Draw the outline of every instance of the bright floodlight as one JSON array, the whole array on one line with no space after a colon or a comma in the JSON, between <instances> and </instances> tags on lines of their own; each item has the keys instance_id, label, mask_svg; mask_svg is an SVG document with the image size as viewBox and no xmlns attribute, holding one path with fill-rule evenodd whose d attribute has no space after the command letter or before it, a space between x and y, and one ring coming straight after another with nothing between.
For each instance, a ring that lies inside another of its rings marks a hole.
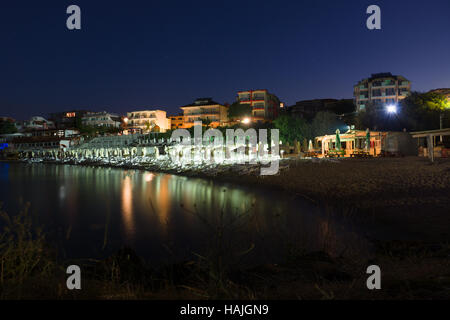
<instances>
[{"instance_id":1,"label":"bright floodlight","mask_svg":"<svg viewBox=\"0 0 450 320\"><path fill-rule=\"evenodd\" d=\"M387 112L391 114L393 113L397 113L397 106L395 105L388 105L386 108Z\"/></svg>"},{"instance_id":2,"label":"bright floodlight","mask_svg":"<svg viewBox=\"0 0 450 320\"><path fill-rule=\"evenodd\" d=\"M242 121L242 123L247 124L251 123L250 122L250 119L248 118L244 118Z\"/></svg>"}]
</instances>

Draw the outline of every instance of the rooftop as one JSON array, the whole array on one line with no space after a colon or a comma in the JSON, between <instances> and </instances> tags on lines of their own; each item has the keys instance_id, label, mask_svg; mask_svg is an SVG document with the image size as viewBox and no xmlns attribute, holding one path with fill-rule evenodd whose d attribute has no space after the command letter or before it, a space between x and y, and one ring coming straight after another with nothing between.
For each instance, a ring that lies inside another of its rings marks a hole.
<instances>
[{"instance_id":1,"label":"rooftop","mask_svg":"<svg viewBox=\"0 0 450 320\"><path fill-rule=\"evenodd\" d=\"M149 112L147 113L156 112L166 112L166 111L159 109L155 109L151 110L147 109L141 109L143 110L138 110L127 112L130 113L136 113Z\"/></svg>"},{"instance_id":2,"label":"rooftop","mask_svg":"<svg viewBox=\"0 0 450 320\"><path fill-rule=\"evenodd\" d=\"M432 92L443 94L446 95L450 95L450 88L438 88L440 89L434 89L429 91Z\"/></svg>"},{"instance_id":3,"label":"rooftop","mask_svg":"<svg viewBox=\"0 0 450 320\"><path fill-rule=\"evenodd\" d=\"M213 101L212 98L199 98L195 100L194 103L183 106L180 108L189 107L205 106L214 105L220 105L220 103Z\"/></svg>"},{"instance_id":4,"label":"rooftop","mask_svg":"<svg viewBox=\"0 0 450 320\"><path fill-rule=\"evenodd\" d=\"M251 89L253 90L248 90L238 91L238 95L240 93L244 93L252 91L254 92L255 91L263 91L268 92L268 90L266 89Z\"/></svg>"},{"instance_id":5,"label":"rooftop","mask_svg":"<svg viewBox=\"0 0 450 320\"><path fill-rule=\"evenodd\" d=\"M370 80L373 80L382 78L393 77L398 77L391 74L393 73L387 72L384 73L379 73L371 74L371 76Z\"/></svg>"}]
</instances>

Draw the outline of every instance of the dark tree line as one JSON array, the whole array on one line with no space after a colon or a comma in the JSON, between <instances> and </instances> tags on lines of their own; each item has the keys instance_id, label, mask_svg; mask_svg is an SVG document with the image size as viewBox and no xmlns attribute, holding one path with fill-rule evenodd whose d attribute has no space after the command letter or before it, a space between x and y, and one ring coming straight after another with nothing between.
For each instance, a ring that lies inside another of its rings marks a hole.
<instances>
[{"instance_id":1,"label":"dark tree line","mask_svg":"<svg viewBox=\"0 0 450 320\"><path fill-rule=\"evenodd\" d=\"M357 128L362 129L369 128L373 130L400 131L404 129L407 131L418 131L440 129L440 119L442 116L443 122L443 127L450 127L450 103L444 95L436 93L426 93L412 92L409 96L403 100L398 104L396 113L387 113L385 106L370 104L366 105L366 110L358 114L355 119Z\"/></svg>"}]
</instances>

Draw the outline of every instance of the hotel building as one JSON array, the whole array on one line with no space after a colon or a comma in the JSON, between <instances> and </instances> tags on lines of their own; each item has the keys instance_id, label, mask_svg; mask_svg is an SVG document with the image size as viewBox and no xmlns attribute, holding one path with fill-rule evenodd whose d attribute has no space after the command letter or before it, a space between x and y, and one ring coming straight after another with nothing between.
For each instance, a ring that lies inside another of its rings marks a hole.
<instances>
[{"instance_id":1,"label":"hotel building","mask_svg":"<svg viewBox=\"0 0 450 320\"><path fill-rule=\"evenodd\" d=\"M411 90L411 82L402 76L396 76L389 73L379 73L377 74L372 74L371 78L363 79L354 86L354 100L357 111L363 111L367 106L370 103L374 105L385 105L394 104L406 98Z\"/></svg>"},{"instance_id":2,"label":"hotel building","mask_svg":"<svg viewBox=\"0 0 450 320\"><path fill-rule=\"evenodd\" d=\"M171 124L171 130L175 130L177 129L184 128L184 122L185 117L182 115L178 115L176 116L169 116L169 117Z\"/></svg>"},{"instance_id":3,"label":"hotel building","mask_svg":"<svg viewBox=\"0 0 450 320\"><path fill-rule=\"evenodd\" d=\"M127 113L128 123L127 122L128 129L132 131L137 129L145 133L150 132L165 132L170 129L170 120L166 116L166 111L158 110L143 110L139 111L133 111Z\"/></svg>"},{"instance_id":4,"label":"hotel building","mask_svg":"<svg viewBox=\"0 0 450 320\"><path fill-rule=\"evenodd\" d=\"M242 91L238 92L237 100L242 104L248 104L252 106L252 116L254 121L272 120L278 117L279 113L280 105L280 101L276 95L270 94L265 88L260 90L252 90Z\"/></svg>"},{"instance_id":5,"label":"hotel building","mask_svg":"<svg viewBox=\"0 0 450 320\"><path fill-rule=\"evenodd\" d=\"M103 127L110 127L119 128L121 124L121 119L119 115L114 114L104 111L102 112L89 112L85 114L82 118L82 123L84 126Z\"/></svg>"},{"instance_id":6,"label":"hotel building","mask_svg":"<svg viewBox=\"0 0 450 320\"><path fill-rule=\"evenodd\" d=\"M227 107L216 102L211 99L213 98L198 98L191 104L181 107L183 111L184 119L184 128L189 128L193 126L195 121L200 121L209 123L210 126L215 128L219 126L224 126L228 121L228 111Z\"/></svg>"},{"instance_id":7,"label":"hotel building","mask_svg":"<svg viewBox=\"0 0 450 320\"><path fill-rule=\"evenodd\" d=\"M58 129L65 129L76 128L81 121L82 117L90 111L86 110L71 110L71 111L51 113L50 116L50 120L53 121Z\"/></svg>"}]
</instances>

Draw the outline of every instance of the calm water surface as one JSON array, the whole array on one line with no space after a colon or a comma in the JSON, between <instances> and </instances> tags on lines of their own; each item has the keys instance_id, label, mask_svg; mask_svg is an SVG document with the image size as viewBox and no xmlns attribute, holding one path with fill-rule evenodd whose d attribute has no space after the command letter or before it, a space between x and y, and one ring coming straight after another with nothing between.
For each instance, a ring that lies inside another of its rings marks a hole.
<instances>
[{"instance_id":1,"label":"calm water surface","mask_svg":"<svg viewBox=\"0 0 450 320\"><path fill-rule=\"evenodd\" d=\"M275 192L209 180L166 174L132 170L64 165L12 163L0 163L0 188L4 211L13 214L19 211L27 201L31 204L30 211L68 258L104 257L125 245L134 248L138 254L156 263L177 261L192 258L193 253L205 254L219 247L229 254L253 263L259 263L283 259L291 248L311 250L324 249L337 253L350 246L359 251L365 242L354 232L329 218L325 212L302 199L279 192Z\"/></svg>"}]
</instances>

